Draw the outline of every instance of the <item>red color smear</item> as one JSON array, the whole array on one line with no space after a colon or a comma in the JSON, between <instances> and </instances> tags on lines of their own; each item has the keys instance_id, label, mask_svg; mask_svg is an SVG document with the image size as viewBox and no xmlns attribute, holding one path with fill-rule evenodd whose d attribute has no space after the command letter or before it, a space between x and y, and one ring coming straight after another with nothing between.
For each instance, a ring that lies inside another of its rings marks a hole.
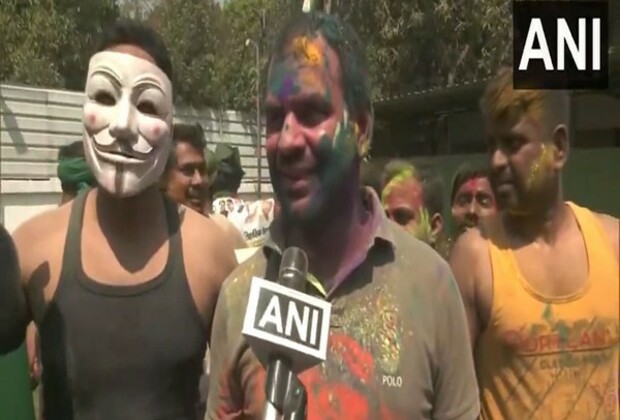
<instances>
[{"instance_id":1,"label":"red color smear","mask_svg":"<svg viewBox=\"0 0 620 420\"><path fill-rule=\"evenodd\" d=\"M469 180L465 183L466 189L467 191L473 193L475 192L478 186L478 182L480 181L480 178L474 178Z\"/></svg>"},{"instance_id":2,"label":"red color smear","mask_svg":"<svg viewBox=\"0 0 620 420\"><path fill-rule=\"evenodd\" d=\"M330 344L331 350L341 356L348 370L358 379L364 384L368 384L373 376L374 370L374 362L371 354L365 351L355 340L348 336L339 334L335 334L331 336Z\"/></svg>"},{"instance_id":3,"label":"red color smear","mask_svg":"<svg viewBox=\"0 0 620 420\"><path fill-rule=\"evenodd\" d=\"M339 383L333 384L325 384L314 397L312 400L313 405L310 405L310 399L308 409L309 419L331 419L335 420L350 419L361 419L368 418L369 412L368 402L365 396L354 390L349 385Z\"/></svg>"},{"instance_id":4,"label":"red color smear","mask_svg":"<svg viewBox=\"0 0 620 420\"><path fill-rule=\"evenodd\" d=\"M330 350L333 355L342 359L345 367L359 382L356 386L339 379L332 380L325 376L321 367L316 367L301 373L300 378L306 388L308 399L308 420L334 420L353 419L358 420L369 419L396 420L404 417L396 415L385 403L381 402L379 406L379 413L371 413L369 399L380 399L380 390L372 387L374 372L374 363L372 355L363 349L357 341L346 335L333 333L330 337ZM265 399L264 388L266 377L265 369L252 367L253 375L242 407L238 406L239 399L235 398L236 389L230 389L231 385L229 378L230 371L221 378L221 388L220 393L221 405L217 411L218 419L245 418L244 414L250 412L258 414L262 409Z\"/></svg>"}]
</instances>

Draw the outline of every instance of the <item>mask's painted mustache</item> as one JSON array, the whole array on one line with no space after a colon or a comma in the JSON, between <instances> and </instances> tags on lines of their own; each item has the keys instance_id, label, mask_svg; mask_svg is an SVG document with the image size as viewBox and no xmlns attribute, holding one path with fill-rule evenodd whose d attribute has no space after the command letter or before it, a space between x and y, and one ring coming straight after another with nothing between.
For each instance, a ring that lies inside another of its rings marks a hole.
<instances>
[{"instance_id":1,"label":"mask's painted mustache","mask_svg":"<svg viewBox=\"0 0 620 420\"><path fill-rule=\"evenodd\" d=\"M153 149L152 147L146 152L140 152L135 150L129 146L126 146L125 143L120 143L116 141L109 145L104 145L100 144L95 140L93 143L96 149L101 152L115 154L134 159L144 160L148 158Z\"/></svg>"}]
</instances>

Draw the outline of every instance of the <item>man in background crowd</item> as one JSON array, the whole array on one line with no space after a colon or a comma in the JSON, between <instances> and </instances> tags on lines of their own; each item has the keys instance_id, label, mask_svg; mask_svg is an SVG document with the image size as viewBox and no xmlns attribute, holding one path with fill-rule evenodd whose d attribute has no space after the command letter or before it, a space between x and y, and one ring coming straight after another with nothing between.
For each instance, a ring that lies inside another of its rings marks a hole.
<instances>
[{"instance_id":1,"label":"man in background crowd","mask_svg":"<svg viewBox=\"0 0 620 420\"><path fill-rule=\"evenodd\" d=\"M216 214L210 216L204 212L210 199L209 185L211 180L208 174L208 167L205 154L207 144L205 139L204 132L200 124L175 123L173 126L172 145L170 153L162 179L163 189L170 198L176 202L184 205L199 213L212 218L230 239L235 249L247 247L244 238L231 222L226 218Z\"/></svg>"},{"instance_id":2,"label":"man in background crowd","mask_svg":"<svg viewBox=\"0 0 620 420\"><path fill-rule=\"evenodd\" d=\"M169 158L167 162L163 178L165 191L170 198L202 214L208 197L207 184L208 186L207 167L205 157L206 142L202 127L198 124L174 123L173 128L173 142Z\"/></svg>"},{"instance_id":3,"label":"man in background crowd","mask_svg":"<svg viewBox=\"0 0 620 420\"><path fill-rule=\"evenodd\" d=\"M513 90L513 71L507 67L489 83L480 104L488 140L492 184L501 212L494 222L466 231L456 243L451 255L451 265L460 287L468 316L472 349L475 353L478 379L481 393L483 419L553 419L586 418L616 419L620 418L620 406L618 402L620 345L619 219L593 212L574 203L563 201L562 172L569 155L570 95L564 90Z\"/></svg>"},{"instance_id":4,"label":"man in background crowd","mask_svg":"<svg viewBox=\"0 0 620 420\"><path fill-rule=\"evenodd\" d=\"M83 141L77 141L60 147L58 155L57 175L61 183L62 193L60 205L64 204L72 200L81 192L89 188L96 186L96 180L87 162L85 157Z\"/></svg>"},{"instance_id":5,"label":"man in background crowd","mask_svg":"<svg viewBox=\"0 0 620 420\"><path fill-rule=\"evenodd\" d=\"M495 216L497 212L497 208L494 194L491 187L488 169L482 166L473 166L469 164L464 164L458 170L454 178L451 190L451 209L453 220L455 224L457 236L469 228L477 226L481 221L485 221L489 218Z\"/></svg>"},{"instance_id":6,"label":"man in background crowd","mask_svg":"<svg viewBox=\"0 0 620 420\"><path fill-rule=\"evenodd\" d=\"M444 201L443 192L443 185L440 178L430 173L423 173L412 164L403 160L393 160L388 163L384 169L382 180L382 186L381 199L387 216L417 238L429 244L447 259L448 242L443 232L444 226L442 213Z\"/></svg>"},{"instance_id":7,"label":"man in background crowd","mask_svg":"<svg viewBox=\"0 0 620 420\"><path fill-rule=\"evenodd\" d=\"M276 206L274 199L268 199L249 201L241 199L238 195L238 191L245 173L242 167L238 148L223 144L218 144L215 149L214 158L216 162L215 173L210 188L213 199L213 212L227 217L243 235L249 248L256 248L264 243L270 225L274 217Z\"/></svg>"}]
</instances>

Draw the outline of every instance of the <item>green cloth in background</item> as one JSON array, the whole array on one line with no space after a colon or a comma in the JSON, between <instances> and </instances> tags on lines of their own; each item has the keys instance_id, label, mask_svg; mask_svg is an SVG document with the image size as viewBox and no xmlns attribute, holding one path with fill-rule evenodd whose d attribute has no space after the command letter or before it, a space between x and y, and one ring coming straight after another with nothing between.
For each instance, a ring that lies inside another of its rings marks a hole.
<instances>
[{"instance_id":1,"label":"green cloth in background","mask_svg":"<svg viewBox=\"0 0 620 420\"><path fill-rule=\"evenodd\" d=\"M27 354L24 343L20 348L13 352L0 357L0 420L35 420L32 392L31 388Z\"/></svg>"},{"instance_id":2,"label":"green cloth in background","mask_svg":"<svg viewBox=\"0 0 620 420\"><path fill-rule=\"evenodd\" d=\"M74 157L72 158L63 158L59 159L57 170L57 176L63 184L75 185L77 188L77 193L96 185L96 180L85 159L80 157Z\"/></svg>"},{"instance_id":3,"label":"green cloth in background","mask_svg":"<svg viewBox=\"0 0 620 420\"><path fill-rule=\"evenodd\" d=\"M224 143L219 143L216 147L214 155L211 159L216 167L214 179L211 182L211 193L213 199L224 197L234 196L237 192L240 186L245 173L242 167L240 153L238 148Z\"/></svg>"}]
</instances>

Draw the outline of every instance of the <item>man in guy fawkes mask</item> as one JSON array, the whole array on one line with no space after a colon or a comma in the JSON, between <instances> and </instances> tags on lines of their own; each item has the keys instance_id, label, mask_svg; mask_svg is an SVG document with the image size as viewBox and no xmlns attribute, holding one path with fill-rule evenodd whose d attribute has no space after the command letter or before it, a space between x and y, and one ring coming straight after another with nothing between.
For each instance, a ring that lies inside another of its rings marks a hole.
<instances>
[{"instance_id":1,"label":"man in guy fawkes mask","mask_svg":"<svg viewBox=\"0 0 620 420\"><path fill-rule=\"evenodd\" d=\"M41 338L45 415L47 419L195 419L199 379L213 312L220 284L236 265L233 247L212 220L182 205L177 205L165 197L158 185L170 151L173 104L171 79L172 67L165 45L158 34L151 29L131 21L118 21L105 35L100 47L90 60L83 117L86 157L99 186L82 194L70 203L35 217L19 227L14 236L20 262L22 287L1 286L0 290L13 290L0 296L0 319L13 320L0 326L0 350L9 351L22 341L26 323L32 319L37 324ZM20 302L17 315L2 313L12 307L5 302Z\"/></svg>"}]
</instances>

